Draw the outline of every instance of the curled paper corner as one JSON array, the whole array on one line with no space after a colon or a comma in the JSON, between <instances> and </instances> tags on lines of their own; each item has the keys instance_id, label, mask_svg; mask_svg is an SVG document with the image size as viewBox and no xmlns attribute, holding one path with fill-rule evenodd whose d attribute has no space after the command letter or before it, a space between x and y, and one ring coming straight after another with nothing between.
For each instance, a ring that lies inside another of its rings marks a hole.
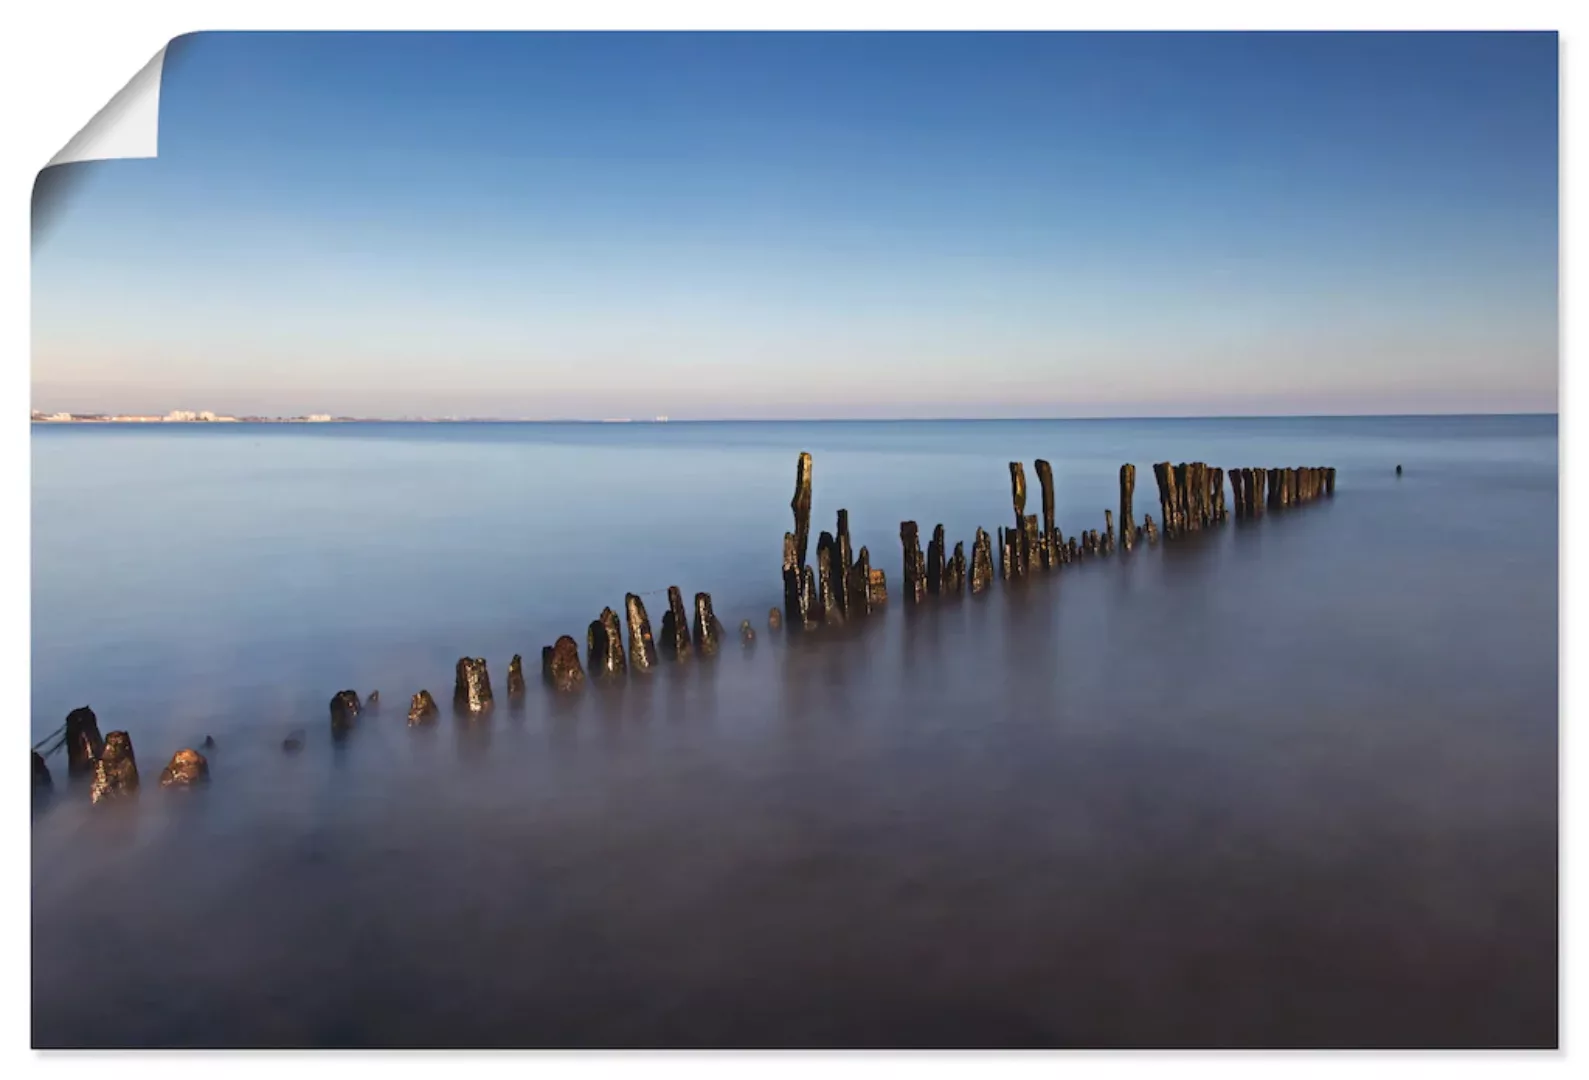
<instances>
[{"instance_id":1,"label":"curled paper corner","mask_svg":"<svg viewBox=\"0 0 1589 1080\"><path fill-rule=\"evenodd\" d=\"M168 45L160 49L154 56L47 164L46 168L69 163L124 158L152 158L157 156L160 86Z\"/></svg>"}]
</instances>

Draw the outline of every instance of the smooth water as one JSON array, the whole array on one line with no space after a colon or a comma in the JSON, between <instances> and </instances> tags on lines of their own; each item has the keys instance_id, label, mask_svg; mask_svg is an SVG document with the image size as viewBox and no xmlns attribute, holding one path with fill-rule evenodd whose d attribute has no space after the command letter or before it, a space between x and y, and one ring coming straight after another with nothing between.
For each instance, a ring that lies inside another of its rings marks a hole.
<instances>
[{"instance_id":1,"label":"smooth water","mask_svg":"<svg viewBox=\"0 0 1589 1080\"><path fill-rule=\"evenodd\" d=\"M1551 1046L1557 1042L1557 425L1555 417L604 425L35 426L33 437L33 742L83 703L134 740L145 787L133 807L94 808L53 757L56 796L33 820L33 1034L39 1046ZM1102 529L1122 461L1138 465L1136 514L1159 517L1152 462L1336 466L1335 498L908 613L900 597L899 521L946 525L950 544L1012 520L1007 462L1023 459L1037 512L1036 457L1053 462L1062 530ZM729 638L722 656L558 702L537 684L539 649L638 591L659 628L667 585L711 593ZM768 633L799 450L815 455L813 537L847 506L854 538L889 575L890 606L866 623L796 641ZM486 656L500 705L488 722L407 729L407 697L424 686L446 707L458 656ZM179 794L156 786L166 759L214 736L209 789ZM333 745L326 702L341 688L382 691L383 711ZM533 686L523 715L505 708L506 661L522 652ZM293 728L309 732L303 754L280 751ZM759 632L749 653L736 640L742 617Z\"/></svg>"}]
</instances>

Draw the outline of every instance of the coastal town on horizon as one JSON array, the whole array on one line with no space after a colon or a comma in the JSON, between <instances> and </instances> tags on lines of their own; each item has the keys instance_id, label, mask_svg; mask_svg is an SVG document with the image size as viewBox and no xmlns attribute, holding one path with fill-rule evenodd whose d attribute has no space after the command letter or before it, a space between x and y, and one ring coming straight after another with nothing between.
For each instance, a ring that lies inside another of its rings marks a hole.
<instances>
[{"instance_id":1,"label":"coastal town on horizon","mask_svg":"<svg viewBox=\"0 0 1589 1080\"><path fill-rule=\"evenodd\" d=\"M175 410L162 415L49 412L35 409L31 413L31 422L43 424L145 424L168 423L371 423L401 422L406 423L512 423L525 421L515 418L445 416L441 417L405 416L396 418L339 416L322 413L286 417L254 415L235 416L205 411ZM650 421L636 421L631 418L604 418L600 423L669 422L669 416L659 415Z\"/></svg>"}]
</instances>

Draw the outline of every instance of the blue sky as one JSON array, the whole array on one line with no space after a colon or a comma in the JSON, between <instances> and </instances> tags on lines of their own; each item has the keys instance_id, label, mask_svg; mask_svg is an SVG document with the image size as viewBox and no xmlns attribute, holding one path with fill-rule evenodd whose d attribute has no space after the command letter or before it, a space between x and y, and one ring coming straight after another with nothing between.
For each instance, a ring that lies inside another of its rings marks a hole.
<instances>
[{"instance_id":1,"label":"blue sky","mask_svg":"<svg viewBox=\"0 0 1589 1080\"><path fill-rule=\"evenodd\" d=\"M34 253L33 406L46 409L580 418L637 417L1063 416L1555 410L1557 399L1557 37L1516 34L1035 34L853 35L207 34L178 39L165 64L158 159L80 165Z\"/></svg>"}]
</instances>

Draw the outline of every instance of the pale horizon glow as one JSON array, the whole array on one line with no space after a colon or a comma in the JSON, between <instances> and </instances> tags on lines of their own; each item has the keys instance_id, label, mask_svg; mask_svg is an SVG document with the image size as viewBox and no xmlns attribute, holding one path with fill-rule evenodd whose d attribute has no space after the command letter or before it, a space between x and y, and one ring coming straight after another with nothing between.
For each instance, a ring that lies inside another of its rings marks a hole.
<instances>
[{"instance_id":1,"label":"pale horizon glow","mask_svg":"<svg viewBox=\"0 0 1589 1080\"><path fill-rule=\"evenodd\" d=\"M595 419L998 418L1556 412L1558 389L1557 35L1509 34L1186 34L876 35L202 34L172 43L163 82L160 158L60 166L48 180L57 209L34 237L32 406L39 411Z\"/></svg>"}]
</instances>

